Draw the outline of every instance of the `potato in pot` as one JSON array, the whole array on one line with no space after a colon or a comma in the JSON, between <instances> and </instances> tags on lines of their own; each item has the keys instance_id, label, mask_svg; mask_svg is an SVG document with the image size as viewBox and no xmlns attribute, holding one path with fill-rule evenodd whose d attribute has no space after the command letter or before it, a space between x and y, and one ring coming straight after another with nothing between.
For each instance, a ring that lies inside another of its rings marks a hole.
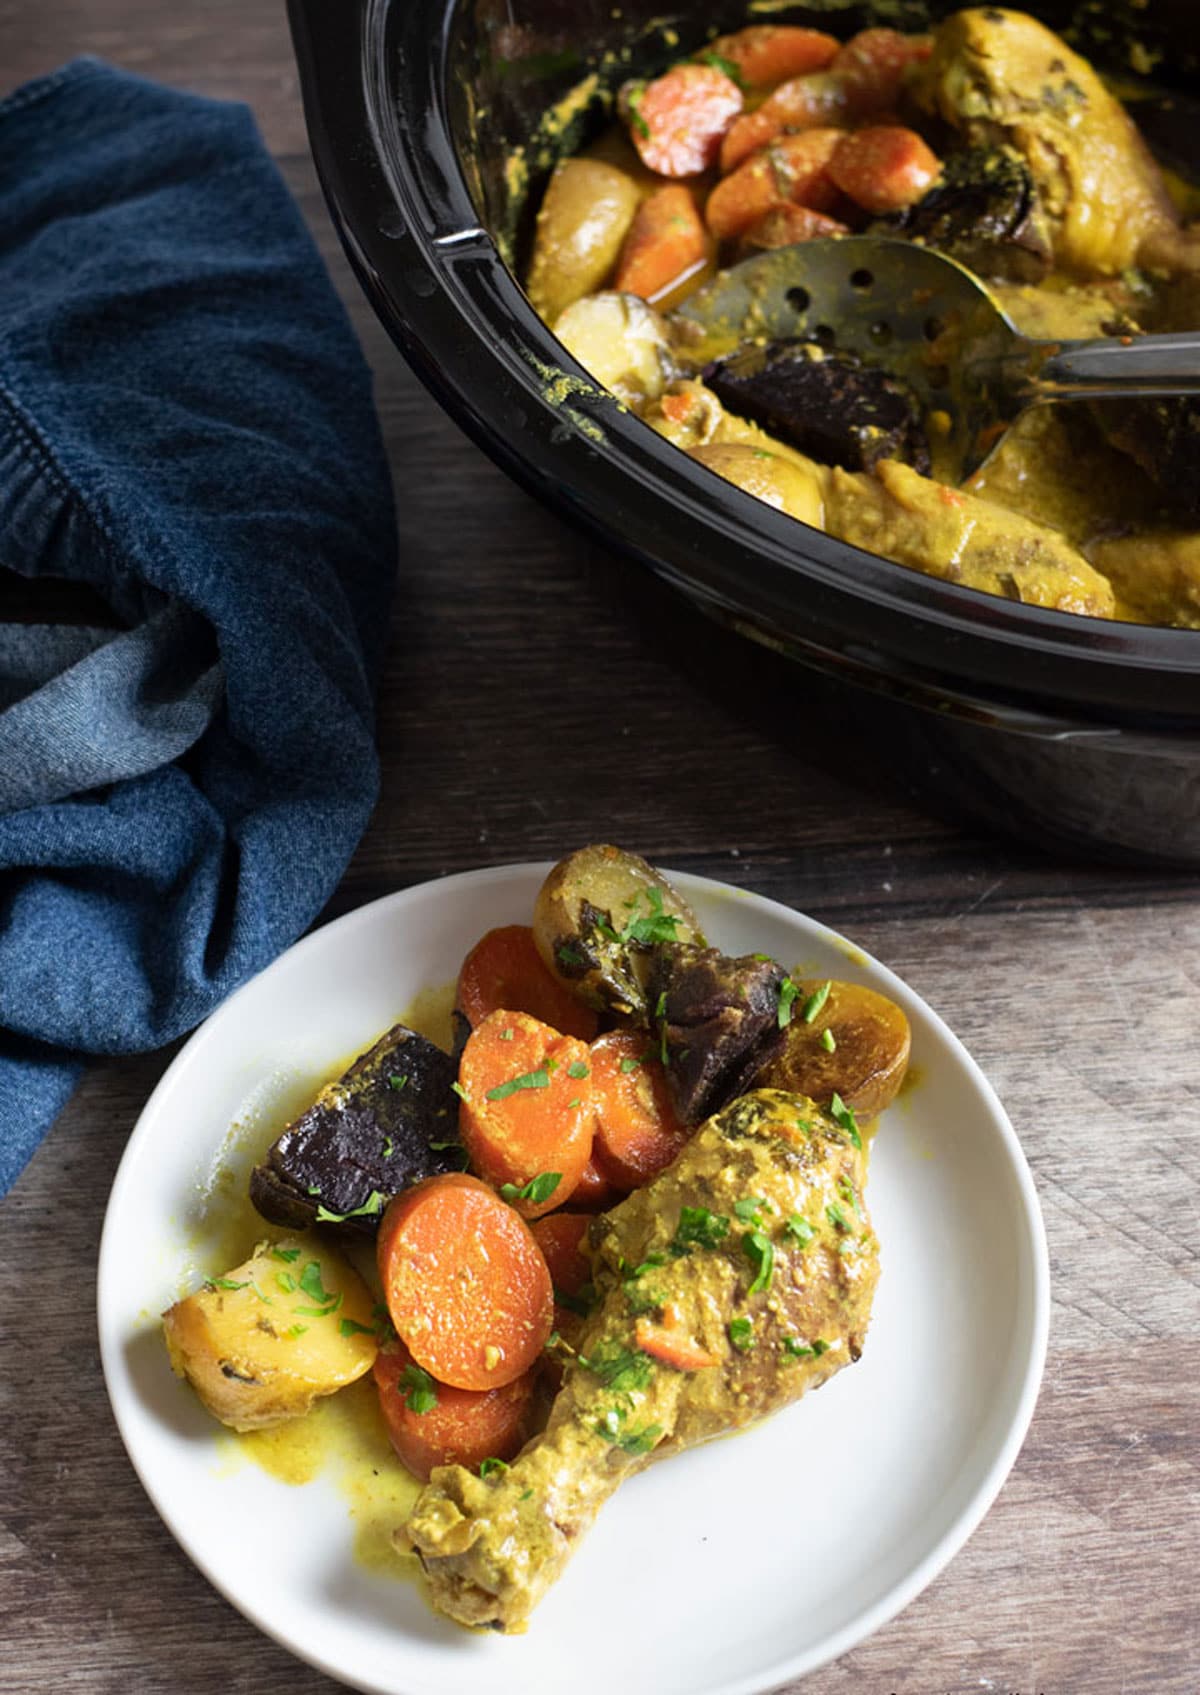
<instances>
[{"instance_id":1,"label":"potato in pot","mask_svg":"<svg viewBox=\"0 0 1200 1695\"><path fill-rule=\"evenodd\" d=\"M371 1369L378 1350L372 1319L372 1298L360 1277L333 1251L305 1236L258 1244L249 1260L172 1306L163 1316L164 1334L174 1372L188 1380L207 1409L224 1424L243 1431L279 1423L308 1413L313 1401L355 1381Z\"/></svg>"},{"instance_id":2,"label":"potato in pot","mask_svg":"<svg viewBox=\"0 0 1200 1695\"><path fill-rule=\"evenodd\" d=\"M615 166L596 159L576 158L559 162L552 175L539 213L527 288L533 308L550 324L573 302L602 287L616 261L640 198L635 180Z\"/></svg>"}]
</instances>

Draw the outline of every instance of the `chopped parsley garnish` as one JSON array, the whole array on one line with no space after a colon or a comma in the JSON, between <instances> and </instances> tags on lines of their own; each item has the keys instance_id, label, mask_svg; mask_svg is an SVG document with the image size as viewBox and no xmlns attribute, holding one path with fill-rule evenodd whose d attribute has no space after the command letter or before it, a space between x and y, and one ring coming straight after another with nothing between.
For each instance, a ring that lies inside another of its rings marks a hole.
<instances>
[{"instance_id":1,"label":"chopped parsley garnish","mask_svg":"<svg viewBox=\"0 0 1200 1695\"><path fill-rule=\"evenodd\" d=\"M507 1462L495 1457L486 1457L479 1463L478 1474L481 1479L493 1474L506 1472L509 1468Z\"/></svg>"},{"instance_id":2,"label":"chopped parsley garnish","mask_svg":"<svg viewBox=\"0 0 1200 1695\"><path fill-rule=\"evenodd\" d=\"M575 1061L567 1067L567 1075L571 1078L576 1080L587 1078L590 1074L588 1066L583 1061Z\"/></svg>"},{"instance_id":3,"label":"chopped parsley garnish","mask_svg":"<svg viewBox=\"0 0 1200 1695\"><path fill-rule=\"evenodd\" d=\"M753 1323L748 1317L739 1317L730 1321L728 1328L729 1339L733 1347L739 1351L747 1352L754 1346Z\"/></svg>"},{"instance_id":4,"label":"chopped parsley garnish","mask_svg":"<svg viewBox=\"0 0 1200 1695\"><path fill-rule=\"evenodd\" d=\"M521 1074L487 1091L485 1097L488 1101L497 1101L506 1099L523 1090L547 1088L550 1083L550 1073L548 1067L544 1066L539 1069Z\"/></svg>"},{"instance_id":5,"label":"chopped parsley garnish","mask_svg":"<svg viewBox=\"0 0 1200 1695\"><path fill-rule=\"evenodd\" d=\"M631 1393L646 1389L652 1380L654 1370L650 1357L638 1351L608 1346L591 1356L579 1355L578 1365L589 1371L608 1387L620 1393Z\"/></svg>"},{"instance_id":6,"label":"chopped parsley garnish","mask_svg":"<svg viewBox=\"0 0 1200 1695\"><path fill-rule=\"evenodd\" d=\"M842 1207L836 1203L828 1203L825 1208L825 1213L831 1224L840 1231L847 1232L851 1229Z\"/></svg>"},{"instance_id":7,"label":"chopped parsley garnish","mask_svg":"<svg viewBox=\"0 0 1200 1695\"><path fill-rule=\"evenodd\" d=\"M240 1281L225 1277L209 1279L209 1286L214 1289L230 1292L236 1292L249 1286L249 1279Z\"/></svg>"},{"instance_id":8,"label":"chopped parsley garnish","mask_svg":"<svg viewBox=\"0 0 1200 1695\"><path fill-rule=\"evenodd\" d=\"M296 1324L289 1327L284 1333L287 1338L296 1338L306 1333L309 1327L301 1324Z\"/></svg>"},{"instance_id":9,"label":"chopped parsley garnish","mask_svg":"<svg viewBox=\"0 0 1200 1695\"><path fill-rule=\"evenodd\" d=\"M846 1105L839 1094L835 1092L832 1097L830 1113L834 1120L846 1133L853 1146L860 1149L862 1145L861 1136L853 1110Z\"/></svg>"},{"instance_id":10,"label":"chopped parsley garnish","mask_svg":"<svg viewBox=\"0 0 1200 1695\"><path fill-rule=\"evenodd\" d=\"M626 944L632 942L648 945L676 941L679 918L664 911L662 891L653 886L637 892L626 905L635 909L639 898L644 898L649 909L649 915L645 917L632 917L617 939Z\"/></svg>"},{"instance_id":11,"label":"chopped parsley garnish","mask_svg":"<svg viewBox=\"0 0 1200 1695\"><path fill-rule=\"evenodd\" d=\"M792 1336L783 1337L783 1348L790 1356L798 1358L819 1357L828 1351L829 1344L823 1340L817 1339L810 1344L803 1343L799 1338Z\"/></svg>"},{"instance_id":12,"label":"chopped parsley garnish","mask_svg":"<svg viewBox=\"0 0 1200 1695\"><path fill-rule=\"evenodd\" d=\"M692 1246L715 1248L728 1233L730 1222L728 1216L715 1214L706 1208L683 1206L681 1210L676 1232L668 1248L672 1255L678 1257L689 1251Z\"/></svg>"},{"instance_id":13,"label":"chopped parsley garnish","mask_svg":"<svg viewBox=\"0 0 1200 1695\"><path fill-rule=\"evenodd\" d=\"M344 1213L336 1213L319 1204L317 1208L316 1223L340 1223L355 1217L375 1215L382 1212L387 1200L385 1195L377 1191L372 1191L366 1202L360 1206Z\"/></svg>"},{"instance_id":14,"label":"chopped parsley garnish","mask_svg":"<svg viewBox=\"0 0 1200 1695\"><path fill-rule=\"evenodd\" d=\"M510 1041L514 1040L515 1033L513 1028L509 1027L500 1032L500 1039L506 1041Z\"/></svg>"},{"instance_id":15,"label":"chopped parsley garnish","mask_svg":"<svg viewBox=\"0 0 1200 1695\"><path fill-rule=\"evenodd\" d=\"M645 91L645 83L640 83L629 89L625 97L625 106L629 121L634 130L645 139L649 139L651 132L649 124L642 115L639 108Z\"/></svg>"},{"instance_id":16,"label":"chopped parsley garnish","mask_svg":"<svg viewBox=\"0 0 1200 1695\"><path fill-rule=\"evenodd\" d=\"M794 1212L788 1219L784 1227L785 1233L793 1237L800 1246L806 1246L813 1238L815 1234L814 1229L803 1216Z\"/></svg>"},{"instance_id":17,"label":"chopped parsley garnish","mask_svg":"<svg viewBox=\"0 0 1200 1695\"><path fill-rule=\"evenodd\" d=\"M560 943L555 950L557 959L564 965L571 966L586 967L589 963L587 958L580 949L569 943Z\"/></svg>"},{"instance_id":18,"label":"chopped parsley garnish","mask_svg":"<svg viewBox=\"0 0 1200 1695\"><path fill-rule=\"evenodd\" d=\"M272 1257L284 1263L292 1263L299 1257L301 1250L298 1248L285 1249L277 1247L272 1250Z\"/></svg>"},{"instance_id":19,"label":"chopped parsley garnish","mask_svg":"<svg viewBox=\"0 0 1200 1695\"><path fill-rule=\"evenodd\" d=\"M550 1198L561 1182L562 1173L545 1172L537 1175L522 1186L506 1183L502 1185L499 1191L503 1199L510 1202L518 1200L527 1201L535 1205L540 1205Z\"/></svg>"},{"instance_id":20,"label":"chopped parsley garnish","mask_svg":"<svg viewBox=\"0 0 1200 1695\"><path fill-rule=\"evenodd\" d=\"M276 1286L284 1293L289 1294L295 1292L297 1285L295 1280L289 1273L283 1272L275 1275Z\"/></svg>"},{"instance_id":21,"label":"chopped parsley garnish","mask_svg":"<svg viewBox=\"0 0 1200 1695\"><path fill-rule=\"evenodd\" d=\"M830 993L832 986L832 982L827 980L815 991L808 997L804 1004L801 1015L803 1020L806 1024L812 1024L823 1007Z\"/></svg>"},{"instance_id":22,"label":"chopped parsley garnish","mask_svg":"<svg viewBox=\"0 0 1200 1695\"><path fill-rule=\"evenodd\" d=\"M326 1304L333 1299L332 1295L323 1285L320 1263L316 1260L310 1260L305 1265L299 1277L299 1286L304 1295L317 1304Z\"/></svg>"},{"instance_id":23,"label":"chopped parsley garnish","mask_svg":"<svg viewBox=\"0 0 1200 1695\"><path fill-rule=\"evenodd\" d=\"M773 1243L760 1229L744 1235L742 1240L743 1251L755 1269L755 1276L747 1292L751 1295L770 1288L775 1258Z\"/></svg>"},{"instance_id":24,"label":"chopped parsley garnish","mask_svg":"<svg viewBox=\"0 0 1200 1695\"><path fill-rule=\"evenodd\" d=\"M459 1169L466 1170L469 1164L469 1157L468 1152L464 1144L456 1140L448 1140L444 1141L433 1141L428 1144L431 1151L440 1152L451 1152L457 1156Z\"/></svg>"},{"instance_id":25,"label":"chopped parsley garnish","mask_svg":"<svg viewBox=\"0 0 1200 1695\"><path fill-rule=\"evenodd\" d=\"M391 1089L399 1091L405 1087L408 1081L408 1074L391 1074L388 1078L388 1084Z\"/></svg>"},{"instance_id":26,"label":"chopped parsley garnish","mask_svg":"<svg viewBox=\"0 0 1200 1695\"><path fill-rule=\"evenodd\" d=\"M737 1201L734 1206L734 1212L739 1221L760 1226L763 1222L761 1214L763 1210L772 1210L770 1203L762 1196L747 1196Z\"/></svg>"},{"instance_id":27,"label":"chopped parsley garnish","mask_svg":"<svg viewBox=\"0 0 1200 1695\"><path fill-rule=\"evenodd\" d=\"M822 1048L827 1052L831 1053L836 1050L836 1039L831 1029L827 1026L822 1032L820 1039Z\"/></svg>"},{"instance_id":28,"label":"chopped parsley garnish","mask_svg":"<svg viewBox=\"0 0 1200 1695\"><path fill-rule=\"evenodd\" d=\"M568 1110L572 1110L581 1106L583 1101L580 1097L576 1097L568 1102Z\"/></svg>"},{"instance_id":29,"label":"chopped parsley garnish","mask_svg":"<svg viewBox=\"0 0 1200 1695\"><path fill-rule=\"evenodd\" d=\"M787 1027L791 1022L793 1004L799 993L799 987L790 976L785 976L779 987L777 1003L777 1026L781 1029Z\"/></svg>"},{"instance_id":30,"label":"chopped parsley garnish","mask_svg":"<svg viewBox=\"0 0 1200 1695\"><path fill-rule=\"evenodd\" d=\"M851 1206L861 1222L863 1216L862 1210L858 1195L851 1180L846 1176L838 1180L838 1190L843 1199Z\"/></svg>"},{"instance_id":31,"label":"chopped parsley garnish","mask_svg":"<svg viewBox=\"0 0 1200 1695\"><path fill-rule=\"evenodd\" d=\"M342 1305L343 1293L339 1292L330 1298L327 1304L319 1307L297 1307L292 1310L296 1315L320 1318L330 1316Z\"/></svg>"},{"instance_id":32,"label":"chopped parsley garnish","mask_svg":"<svg viewBox=\"0 0 1200 1695\"><path fill-rule=\"evenodd\" d=\"M382 1157L387 1159L392 1156L394 1149L393 1139L389 1136L385 1138L382 1148Z\"/></svg>"},{"instance_id":33,"label":"chopped parsley garnish","mask_svg":"<svg viewBox=\"0 0 1200 1695\"><path fill-rule=\"evenodd\" d=\"M732 61L714 50L710 49L697 55L697 62L711 66L724 74L740 88L744 88L745 84L740 68Z\"/></svg>"},{"instance_id":34,"label":"chopped parsley garnish","mask_svg":"<svg viewBox=\"0 0 1200 1695\"><path fill-rule=\"evenodd\" d=\"M533 1491L532 1487L527 1487L522 1493L519 1499L523 1501L530 1499L533 1495Z\"/></svg>"},{"instance_id":35,"label":"chopped parsley garnish","mask_svg":"<svg viewBox=\"0 0 1200 1695\"><path fill-rule=\"evenodd\" d=\"M413 1414L422 1415L428 1413L439 1403L435 1382L428 1373L415 1364L409 1364L401 1374L397 1383L398 1392Z\"/></svg>"},{"instance_id":36,"label":"chopped parsley garnish","mask_svg":"<svg viewBox=\"0 0 1200 1695\"><path fill-rule=\"evenodd\" d=\"M459 1081L455 1080L450 1085L454 1093L461 1099L465 1101L468 1100L467 1093Z\"/></svg>"},{"instance_id":37,"label":"chopped parsley garnish","mask_svg":"<svg viewBox=\"0 0 1200 1695\"><path fill-rule=\"evenodd\" d=\"M632 1455L649 1453L663 1435L662 1425L650 1424L638 1430L623 1430L625 1413L617 1407L609 1407L594 1426L597 1433L613 1445Z\"/></svg>"},{"instance_id":38,"label":"chopped parsley garnish","mask_svg":"<svg viewBox=\"0 0 1200 1695\"><path fill-rule=\"evenodd\" d=\"M620 1060L619 1070L623 1074L628 1075L640 1067L649 1055L645 1054L638 1057L626 1057Z\"/></svg>"},{"instance_id":39,"label":"chopped parsley garnish","mask_svg":"<svg viewBox=\"0 0 1200 1695\"><path fill-rule=\"evenodd\" d=\"M349 1337L356 1334L374 1335L374 1331L372 1326L362 1324L350 1318L343 1318L339 1324L339 1331L342 1337Z\"/></svg>"}]
</instances>

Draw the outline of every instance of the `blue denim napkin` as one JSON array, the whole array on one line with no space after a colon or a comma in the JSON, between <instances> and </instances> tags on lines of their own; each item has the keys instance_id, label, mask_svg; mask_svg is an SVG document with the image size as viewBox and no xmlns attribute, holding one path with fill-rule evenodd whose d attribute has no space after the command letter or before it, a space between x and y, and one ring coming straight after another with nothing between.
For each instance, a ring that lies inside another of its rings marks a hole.
<instances>
[{"instance_id":1,"label":"blue denim napkin","mask_svg":"<svg viewBox=\"0 0 1200 1695\"><path fill-rule=\"evenodd\" d=\"M307 927L333 890L367 821L378 789L371 700L396 567L392 497L363 356L300 216L244 108L163 89L97 62L80 61L0 102L0 568L88 583L113 607L115 630L0 624L0 1194L10 1185L69 1095L85 1055L148 1050L185 1032Z\"/></svg>"}]
</instances>

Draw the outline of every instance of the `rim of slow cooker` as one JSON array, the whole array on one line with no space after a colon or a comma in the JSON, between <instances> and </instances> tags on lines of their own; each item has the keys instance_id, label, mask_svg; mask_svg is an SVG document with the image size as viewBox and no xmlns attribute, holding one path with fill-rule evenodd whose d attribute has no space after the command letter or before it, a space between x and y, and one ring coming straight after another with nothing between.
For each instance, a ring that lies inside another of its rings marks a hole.
<instances>
[{"instance_id":1,"label":"rim of slow cooker","mask_svg":"<svg viewBox=\"0 0 1200 1695\"><path fill-rule=\"evenodd\" d=\"M1077 719L1185 734L1200 725L1200 632L1114 622L1027 606L940 581L808 528L800 551L796 524L690 460L598 388L535 314L472 201L450 119L450 48L458 0L440 7L441 28L431 31L420 7L365 0L350 10L313 0L288 0L314 154L345 244L377 311L417 373L455 419L522 484L690 595L770 641L913 699L1002 717L1009 727L1040 733L1068 733Z\"/></svg>"}]
</instances>

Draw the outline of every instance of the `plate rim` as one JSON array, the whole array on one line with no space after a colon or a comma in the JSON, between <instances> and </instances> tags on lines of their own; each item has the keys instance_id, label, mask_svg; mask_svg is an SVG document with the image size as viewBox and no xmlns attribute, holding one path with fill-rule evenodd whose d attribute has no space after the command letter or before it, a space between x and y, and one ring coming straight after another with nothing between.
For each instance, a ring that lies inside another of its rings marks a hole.
<instances>
[{"instance_id":1,"label":"plate rim","mask_svg":"<svg viewBox=\"0 0 1200 1695\"><path fill-rule=\"evenodd\" d=\"M950 1047L988 1108L1016 1182L1022 1240L1030 1273L1026 1313L1013 1306L1018 1325L1029 1331L1019 1390L1005 1435L970 1498L933 1547L881 1597L846 1624L772 1667L765 1685L758 1674L707 1686L701 1695L760 1695L832 1663L872 1636L909 1606L949 1564L978 1528L1002 1489L1024 1444L1040 1392L1048 1346L1050 1315L1050 1267L1044 1220L1033 1175L1015 1128L993 1086L966 1046L929 1002L887 965L839 931L784 902L723 880L659 865L658 869L684 893L745 902L774 922L799 923L854 965L860 961L902 1005L918 1005L939 1039ZM96 1269L96 1324L106 1395L124 1450L152 1507L180 1549L208 1582L248 1622L296 1658L365 1695L401 1695L399 1684L364 1680L295 1642L252 1601L237 1595L172 1514L168 1503L146 1475L114 1390L120 1371L120 1349L108 1339L104 1294L116 1248L118 1201L133 1177L161 1099L202 1053L219 1021L223 1023L261 979L325 942L331 933L350 930L369 922L369 914L472 885L515 882L547 874L554 862L525 860L485 866L420 880L365 902L305 933L216 1006L193 1031L162 1074L139 1113L118 1162L105 1206Z\"/></svg>"}]
</instances>

